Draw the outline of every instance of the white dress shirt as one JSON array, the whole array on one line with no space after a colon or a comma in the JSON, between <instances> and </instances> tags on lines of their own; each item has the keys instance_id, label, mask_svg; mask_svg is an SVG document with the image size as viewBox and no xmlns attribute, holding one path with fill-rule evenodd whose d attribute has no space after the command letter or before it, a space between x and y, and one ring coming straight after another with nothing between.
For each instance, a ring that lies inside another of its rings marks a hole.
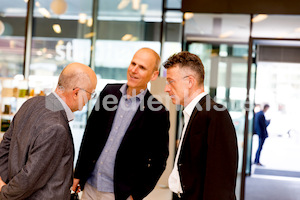
<instances>
[{"instance_id":1,"label":"white dress shirt","mask_svg":"<svg viewBox=\"0 0 300 200\"><path fill-rule=\"evenodd\" d=\"M169 177L168 181L170 190L177 194L179 193L183 193L179 175L178 166L177 168L178 159L181 149L183 138L184 138L186 129L191 116L193 111L196 106L196 104L208 93L204 92L197 96L185 107L183 111L184 117L184 125L183 130L181 136L180 143L177 152L175 160L174 167Z\"/></svg>"}]
</instances>

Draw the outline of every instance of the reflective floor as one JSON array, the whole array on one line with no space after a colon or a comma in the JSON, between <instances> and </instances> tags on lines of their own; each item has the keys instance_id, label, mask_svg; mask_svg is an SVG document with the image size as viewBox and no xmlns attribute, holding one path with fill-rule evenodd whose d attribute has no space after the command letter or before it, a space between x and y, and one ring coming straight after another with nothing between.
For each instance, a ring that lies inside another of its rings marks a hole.
<instances>
[{"instance_id":1,"label":"reflective floor","mask_svg":"<svg viewBox=\"0 0 300 200\"><path fill-rule=\"evenodd\" d=\"M300 134L295 131L290 133L284 132L281 134L275 134L269 133L270 137L266 139L261 155L261 162L263 166L252 165L252 172L251 176L246 178L245 200L300 200ZM254 134L253 141L252 161L254 158L258 142L258 136Z\"/></svg>"}]
</instances>

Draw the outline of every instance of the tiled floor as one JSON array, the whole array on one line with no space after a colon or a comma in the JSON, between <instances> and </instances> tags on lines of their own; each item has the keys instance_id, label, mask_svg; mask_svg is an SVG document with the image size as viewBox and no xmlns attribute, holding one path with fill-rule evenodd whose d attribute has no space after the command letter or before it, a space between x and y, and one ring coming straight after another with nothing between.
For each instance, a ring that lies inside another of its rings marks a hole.
<instances>
[{"instance_id":1,"label":"tiled floor","mask_svg":"<svg viewBox=\"0 0 300 200\"><path fill-rule=\"evenodd\" d=\"M264 166L265 168L292 171L300 171L300 133L295 132L288 136L288 134L280 135L281 136L269 134L270 136L266 139L261 153L261 157L260 161ZM253 140L252 162L254 159L258 143L258 139L257 135L254 135Z\"/></svg>"},{"instance_id":2,"label":"tiled floor","mask_svg":"<svg viewBox=\"0 0 300 200\"><path fill-rule=\"evenodd\" d=\"M256 168L266 170L275 171L279 170L281 172L286 170L285 174L299 174L300 170L300 133L295 131L288 135L285 131L282 135L277 135L269 133L270 136L266 139L261 155L261 163L265 166L260 166L252 165L252 175L246 179L246 185L245 200L270 200L268 199L277 200L300 200L300 191L299 193L300 185L300 178L298 177L283 176L279 174L275 175L254 173ZM252 162L254 159L258 143L258 136L254 134L253 141Z\"/></svg>"}]
</instances>

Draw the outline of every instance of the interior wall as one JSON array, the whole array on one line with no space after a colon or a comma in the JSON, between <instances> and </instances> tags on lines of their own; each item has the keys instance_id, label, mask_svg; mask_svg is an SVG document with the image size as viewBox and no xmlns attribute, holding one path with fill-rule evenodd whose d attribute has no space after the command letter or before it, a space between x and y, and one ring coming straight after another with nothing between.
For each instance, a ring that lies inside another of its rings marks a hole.
<instances>
[{"instance_id":1,"label":"interior wall","mask_svg":"<svg viewBox=\"0 0 300 200\"><path fill-rule=\"evenodd\" d=\"M166 169L160 178L160 179L157 184L161 187L168 187L168 178L173 168L174 161L175 155L175 151L176 131L176 122L177 116L176 107L172 102L168 95L164 90L166 83L166 78L162 77L158 77L156 80L151 82L151 92L154 96L156 98L163 103L165 107L169 110L170 114L170 120L169 141L169 157L168 157Z\"/></svg>"}]
</instances>

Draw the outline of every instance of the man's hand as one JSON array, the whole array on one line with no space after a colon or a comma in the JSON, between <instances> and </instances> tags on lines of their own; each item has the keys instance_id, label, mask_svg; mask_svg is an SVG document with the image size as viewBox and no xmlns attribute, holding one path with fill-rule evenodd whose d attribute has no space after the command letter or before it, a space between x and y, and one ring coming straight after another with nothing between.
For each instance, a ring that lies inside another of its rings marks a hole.
<instances>
[{"instance_id":1,"label":"man's hand","mask_svg":"<svg viewBox=\"0 0 300 200\"><path fill-rule=\"evenodd\" d=\"M80 179L73 178L75 179L73 179L73 183L72 190L75 192L80 192L80 186L79 185Z\"/></svg>"},{"instance_id":2,"label":"man's hand","mask_svg":"<svg viewBox=\"0 0 300 200\"><path fill-rule=\"evenodd\" d=\"M0 176L0 193L1 191L3 186L7 184L2 180L2 179Z\"/></svg>"}]
</instances>

